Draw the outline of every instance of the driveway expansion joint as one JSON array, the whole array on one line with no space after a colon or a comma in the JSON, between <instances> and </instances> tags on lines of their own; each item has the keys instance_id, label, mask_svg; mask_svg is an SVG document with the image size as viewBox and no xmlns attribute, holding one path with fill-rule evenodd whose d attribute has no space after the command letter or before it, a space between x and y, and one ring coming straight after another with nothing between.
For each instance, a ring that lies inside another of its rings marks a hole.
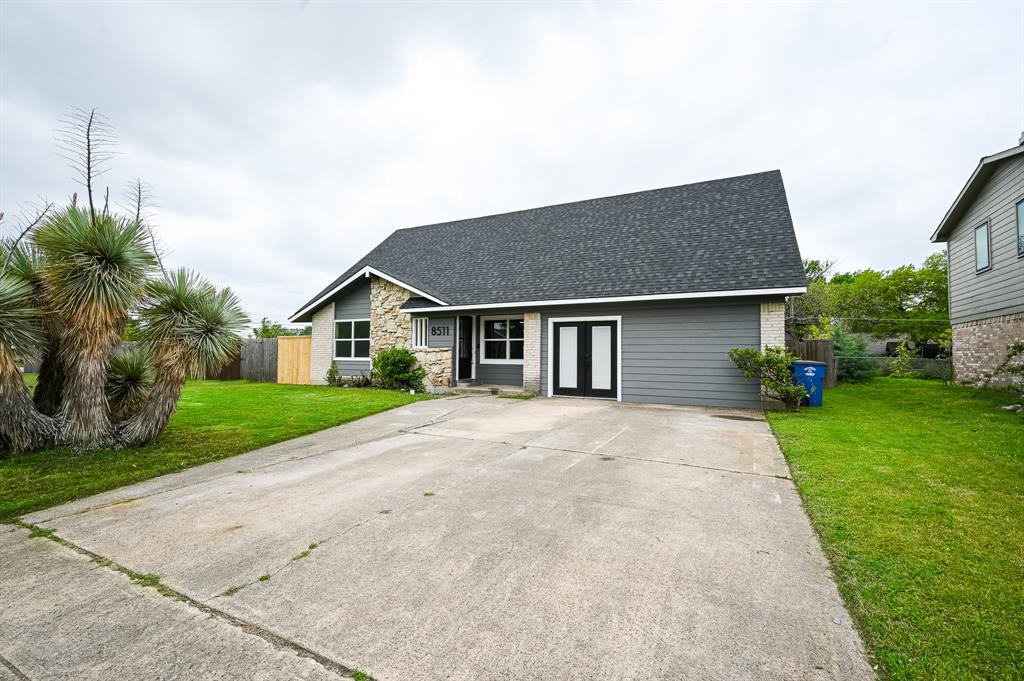
<instances>
[{"instance_id":1,"label":"driveway expansion joint","mask_svg":"<svg viewBox=\"0 0 1024 681\"><path fill-rule=\"evenodd\" d=\"M18 681L31 681L30 677L26 675L16 666L2 655L0 655L0 665L10 671Z\"/></svg>"},{"instance_id":2,"label":"driveway expansion joint","mask_svg":"<svg viewBox=\"0 0 1024 681\"><path fill-rule=\"evenodd\" d=\"M140 586L154 588L160 595L183 603L244 632L262 639L278 650L290 652L300 657L313 660L326 670L346 679L357 678L364 681L374 681L372 676L351 667L347 666L256 624L242 619L193 598L161 583L157 575L143 575L98 554L58 536L54 531L18 520L12 523L30 531L30 537L47 539L88 558L98 565L124 575ZM0 655L0 662L20 679L31 680Z\"/></svg>"}]
</instances>

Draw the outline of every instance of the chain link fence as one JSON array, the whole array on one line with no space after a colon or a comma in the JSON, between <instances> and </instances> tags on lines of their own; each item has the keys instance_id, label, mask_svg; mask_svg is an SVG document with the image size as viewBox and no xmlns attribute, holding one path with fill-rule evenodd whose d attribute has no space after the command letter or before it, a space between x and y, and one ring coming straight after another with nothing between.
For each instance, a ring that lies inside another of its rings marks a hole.
<instances>
[{"instance_id":1,"label":"chain link fence","mask_svg":"<svg viewBox=\"0 0 1024 681\"><path fill-rule=\"evenodd\" d=\"M898 358L887 356L859 356L849 357L837 356L835 359L839 381L848 376L855 376L860 378L889 375L892 363ZM951 360L947 358L937 359L914 358L910 360L911 369L921 378L941 380L945 383L951 382L953 374Z\"/></svg>"}]
</instances>

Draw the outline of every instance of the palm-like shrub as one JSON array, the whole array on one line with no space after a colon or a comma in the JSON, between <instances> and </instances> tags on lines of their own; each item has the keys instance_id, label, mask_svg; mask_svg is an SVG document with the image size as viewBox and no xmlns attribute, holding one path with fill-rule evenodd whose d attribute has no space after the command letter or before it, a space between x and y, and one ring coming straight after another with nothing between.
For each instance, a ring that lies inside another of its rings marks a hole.
<instances>
[{"instance_id":1,"label":"palm-like shrub","mask_svg":"<svg viewBox=\"0 0 1024 681\"><path fill-rule=\"evenodd\" d=\"M152 235L142 215L141 184L134 199L134 215L115 215L106 206L96 211L91 192L103 139L94 124L94 113L82 117L79 143L70 142L88 194L88 206L78 206L75 197L68 207L53 212L49 207L14 239L0 241L0 449L30 450L60 444L83 448L142 445L158 436L172 416L186 378L217 370L240 348L239 332L249 323L231 289L218 289L203 278L184 269L164 274ZM140 348L126 353L116 352L130 314L142 320ZM42 361L34 400L18 368L21 359L41 353Z\"/></svg>"}]
</instances>

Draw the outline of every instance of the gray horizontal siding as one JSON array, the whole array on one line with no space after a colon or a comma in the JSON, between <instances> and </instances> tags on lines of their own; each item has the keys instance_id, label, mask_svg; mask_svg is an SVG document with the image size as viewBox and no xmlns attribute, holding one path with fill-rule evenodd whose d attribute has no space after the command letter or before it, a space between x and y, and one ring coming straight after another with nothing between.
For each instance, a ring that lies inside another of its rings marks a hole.
<instances>
[{"instance_id":1,"label":"gray horizontal siding","mask_svg":"<svg viewBox=\"0 0 1024 681\"><path fill-rule=\"evenodd\" d=\"M542 393L547 395L548 377L548 326L550 317L621 316L622 400L631 402L756 408L760 406L760 389L755 381L744 379L728 357L728 350L734 347L758 347L760 337L760 308L758 302L742 301L729 303L709 302L668 301L617 305L594 305L569 308L547 308L542 311L542 332L541 353Z\"/></svg>"},{"instance_id":2,"label":"gray horizontal siding","mask_svg":"<svg viewBox=\"0 0 1024 681\"><path fill-rule=\"evenodd\" d=\"M365 374L369 374L372 368L372 364L370 360L335 360L334 363L338 370L340 376L356 376Z\"/></svg>"},{"instance_id":3,"label":"gray horizontal siding","mask_svg":"<svg viewBox=\"0 0 1024 681\"><path fill-rule=\"evenodd\" d=\"M342 292L337 295L334 300L334 319L370 319L370 279L360 279L351 284Z\"/></svg>"},{"instance_id":4,"label":"gray horizontal siding","mask_svg":"<svg viewBox=\"0 0 1024 681\"><path fill-rule=\"evenodd\" d=\"M1018 257L1015 204L1024 198L1024 157L1007 161L997 169L952 232L948 245L950 264L950 314L953 322L958 323L1011 313L1024 312L1024 258ZM988 221L990 226L991 254L991 269L978 274L975 267L974 228Z\"/></svg>"},{"instance_id":5,"label":"gray horizontal siding","mask_svg":"<svg viewBox=\"0 0 1024 681\"><path fill-rule=\"evenodd\" d=\"M359 279L351 284L334 298L334 320L342 319L357 320L370 318L370 284L369 279ZM370 359L360 360L348 359L344 360L333 360L341 376L356 376L370 373L372 366Z\"/></svg>"},{"instance_id":6,"label":"gray horizontal siding","mask_svg":"<svg viewBox=\"0 0 1024 681\"><path fill-rule=\"evenodd\" d=\"M522 365L509 364L480 364L479 361L476 370L476 383L515 386L522 386L523 382L523 369Z\"/></svg>"}]
</instances>

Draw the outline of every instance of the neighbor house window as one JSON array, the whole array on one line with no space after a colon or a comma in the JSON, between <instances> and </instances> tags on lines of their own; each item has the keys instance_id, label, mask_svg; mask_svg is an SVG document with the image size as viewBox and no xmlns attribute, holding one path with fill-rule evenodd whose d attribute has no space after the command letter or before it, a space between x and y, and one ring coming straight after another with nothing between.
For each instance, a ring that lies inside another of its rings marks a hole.
<instances>
[{"instance_id":1,"label":"neighbor house window","mask_svg":"<svg viewBox=\"0 0 1024 681\"><path fill-rule=\"evenodd\" d=\"M975 241L976 271L987 270L990 266L990 259L989 226L987 222L975 228Z\"/></svg>"},{"instance_id":2,"label":"neighbor house window","mask_svg":"<svg viewBox=\"0 0 1024 681\"><path fill-rule=\"evenodd\" d=\"M364 359L369 358L370 342L370 320L337 320L335 324L335 359Z\"/></svg>"},{"instance_id":3,"label":"neighbor house window","mask_svg":"<svg viewBox=\"0 0 1024 681\"><path fill-rule=\"evenodd\" d=\"M524 323L522 318L510 317L483 317L482 322L482 333L483 355L480 363L500 363L521 364L524 356Z\"/></svg>"},{"instance_id":4,"label":"neighbor house window","mask_svg":"<svg viewBox=\"0 0 1024 681\"><path fill-rule=\"evenodd\" d=\"M1016 216L1017 238L1017 243L1018 255L1024 256L1024 200L1022 200L1016 204Z\"/></svg>"},{"instance_id":5,"label":"neighbor house window","mask_svg":"<svg viewBox=\"0 0 1024 681\"><path fill-rule=\"evenodd\" d=\"M428 318L415 318L413 321L413 347L418 348L426 348L428 344L427 340Z\"/></svg>"}]
</instances>

